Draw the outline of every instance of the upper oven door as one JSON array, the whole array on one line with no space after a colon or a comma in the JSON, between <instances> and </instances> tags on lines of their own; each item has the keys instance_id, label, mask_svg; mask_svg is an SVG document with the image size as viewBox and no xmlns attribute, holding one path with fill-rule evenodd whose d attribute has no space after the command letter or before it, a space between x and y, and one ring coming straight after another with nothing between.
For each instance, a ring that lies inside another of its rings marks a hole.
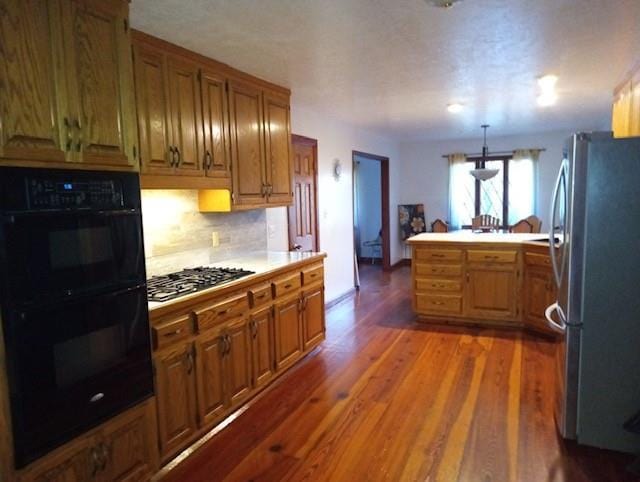
<instances>
[{"instance_id":1,"label":"upper oven door","mask_svg":"<svg viewBox=\"0 0 640 482\"><path fill-rule=\"evenodd\" d=\"M145 282L144 257L140 211L135 210L101 211L76 210L17 214L4 217L0 237L5 237L2 242L5 271L5 301L12 305L30 304L55 299L62 299L88 293L98 293L117 288L137 285Z\"/></svg>"}]
</instances>

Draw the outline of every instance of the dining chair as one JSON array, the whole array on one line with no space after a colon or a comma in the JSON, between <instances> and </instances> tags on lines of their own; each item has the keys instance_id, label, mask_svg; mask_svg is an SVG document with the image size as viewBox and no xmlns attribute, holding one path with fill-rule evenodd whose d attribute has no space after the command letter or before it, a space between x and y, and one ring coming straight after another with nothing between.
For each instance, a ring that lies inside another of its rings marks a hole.
<instances>
[{"instance_id":1,"label":"dining chair","mask_svg":"<svg viewBox=\"0 0 640 482\"><path fill-rule=\"evenodd\" d=\"M533 233L533 225L528 221L526 219L522 219L513 225L509 227L509 233Z\"/></svg>"},{"instance_id":2,"label":"dining chair","mask_svg":"<svg viewBox=\"0 0 640 482\"><path fill-rule=\"evenodd\" d=\"M538 217L534 215L531 215L524 219L532 226L532 233L539 233L541 232L542 224L542 220Z\"/></svg>"}]
</instances>

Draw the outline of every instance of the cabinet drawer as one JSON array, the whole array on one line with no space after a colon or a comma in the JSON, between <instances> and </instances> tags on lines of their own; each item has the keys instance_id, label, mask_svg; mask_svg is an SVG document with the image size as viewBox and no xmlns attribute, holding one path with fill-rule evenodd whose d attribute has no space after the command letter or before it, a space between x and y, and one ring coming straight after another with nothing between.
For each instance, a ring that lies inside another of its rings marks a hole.
<instances>
[{"instance_id":1,"label":"cabinet drawer","mask_svg":"<svg viewBox=\"0 0 640 482\"><path fill-rule=\"evenodd\" d=\"M294 274L289 274L288 276L277 279L272 283L273 297L276 298L292 293L299 289L301 286L301 277L299 271Z\"/></svg>"},{"instance_id":2,"label":"cabinet drawer","mask_svg":"<svg viewBox=\"0 0 640 482\"><path fill-rule=\"evenodd\" d=\"M199 310L195 311L195 317L198 330L201 331L222 322L238 316L244 313L249 308L247 294L243 293L230 298L227 298L215 304Z\"/></svg>"},{"instance_id":3,"label":"cabinet drawer","mask_svg":"<svg viewBox=\"0 0 640 482\"><path fill-rule=\"evenodd\" d=\"M525 253L525 263L528 265L548 267L552 266L551 265L551 261L549 256L541 254L529 253Z\"/></svg>"},{"instance_id":4,"label":"cabinet drawer","mask_svg":"<svg viewBox=\"0 0 640 482\"><path fill-rule=\"evenodd\" d=\"M467 260L470 262L480 262L485 263L489 262L496 263L515 263L517 259L517 251L513 250L508 251L486 250L467 250Z\"/></svg>"},{"instance_id":5,"label":"cabinet drawer","mask_svg":"<svg viewBox=\"0 0 640 482\"><path fill-rule=\"evenodd\" d=\"M248 293L250 305L253 308L261 306L269 303L272 299L272 292L270 284L262 284L264 285L257 286L250 289Z\"/></svg>"},{"instance_id":6,"label":"cabinet drawer","mask_svg":"<svg viewBox=\"0 0 640 482\"><path fill-rule=\"evenodd\" d=\"M462 251L453 249L434 249L416 248L415 260L419 260L436 262L453 261L460 261L462 258Z\"/></svg>"},{"instance_id":7,"label":"cabinet drawer","mask_svg":"<svg viewBox=\"0 0 640 482\"><path fill-rule=\"evenodd\" d=\"M433 279L416 279L416 291L421 292L438 291L461 292L461 281L457 280Z\"/></svg>"},{"instance_id":8,"label":"cabinet drawer","mask_svg":"<svg viewBox=\"0 0 640 482\"><path fill-rule=\"evenodd\" d=\"M305 286L323 279L324 273L323 269L323 265L316 265L302 270L302 284Z\"/></svg>"},{"instance_id":9,"label":"cabinet drawer","mask_svg":"<svg viewBox=\"0 0 640 482\"><path fill-rule=\"evenodd\" d=\"M422 294L418 293L416 296L416 307L418 312L441 314L448 314L459 315L461 312L462 300L462 296Z\"/></svg>"},{"instance_id":10,"label":"cabinet drawer","mask_svg":"<svg viewBox=\"0 0 640 482\"><path fill-rule=\"evenodd\" d=\"M183 316L183 317L153 326L152 329L154 346L157 350L171 344L186 339L191 333L191 316Z\"/></svg>"},{"instance_id":11,"label":"cabinet drawer","mask_svg":"<svg viewBox=\"0 0 640 482\"><path fill-rule=\"evenodd\" d=\"M462 265L429 264L423 263L416 263L415 272L416 276L458 276L458 277L462 275Z\"/></svg>"}]
</instances>

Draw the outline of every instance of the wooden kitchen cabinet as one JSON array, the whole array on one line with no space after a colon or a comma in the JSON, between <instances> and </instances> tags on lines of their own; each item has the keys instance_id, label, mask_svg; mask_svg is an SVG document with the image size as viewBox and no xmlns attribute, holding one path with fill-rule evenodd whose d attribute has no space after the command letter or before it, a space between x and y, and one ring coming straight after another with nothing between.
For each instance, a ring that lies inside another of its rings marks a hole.
<instances>
[{"instance_id":1,"label":"wooden kitchen cabinet","mask_svg":"<svg viewBox=\"0 0 640 482\"><path fill-rule=\"evenodd\" d=\"M68 100L71 123L72 149L80 162L97 165L112 165L126 167L136 167L135 144L137 135L135 123L135 102L128 20L128 3L120 0L68 0L63 2L63 24L65 51L65 68L69 92Z\"/></svg>"},{"instance_id":2,"label":"wooden kitchen cabinet","mask_svg":"<svg viewBox=\"0 0 640 482\"><path fill-rule=\"evenodd\" d=\"M244 401L249 395L252 388L251 377L251 345L250 341L248 320L244 317L229 324L226 329L227 343L227 349L225 362L227 397L228 403L231 407L235 407Z\"/></svg>"},{"instance_id":3,"label":"wooden kitchen cabinet","mask_svg":"<svg viewBox=\"0 0 640 482\"><path fill-rule=\"evenodd\" d=\"M303 348L306 352L318 345L325 337L324 289L324 287L320 286L307 291L303 292L302 297L302 324Z\"/></svg>"},{"instance_id":4,"label":"wooden kitchen cabinet","mask_svg":"<svg viewBox=\"0 0 640 482\"><path fill-rule=\"evenodd\" d=\"M174 168L174 175L203 175L203 133L201 95L199 81L199 66L193 62L174 56L167 56L167 81L169 92L169 110L171 141L174 151L172 157Z\"/></svg>"},{"instance_id":5,"label":"wooden kitchen cabinet","mask_svg":"<svg viewBox=\"0 0 640 482\"><path fill-rule=\"evenodd\" d=\"M464 310L465 316L480 319L516 321L518 316L518 276L516 268L511 266L480 265L474 266L468 265L466 269L466 282L464 301Z\"/></svg>"},{"instance_id":6,"label":"wooden kitchen cabinet","mask_svg":"<svg viewBox=\"0 0 640 482\"><path fill-rule=\"evenodd\" d=\"M276 366L277 370L282 370L292 365L301 356L303 351L300 314L301 308L301 300L299 294L295 295L277 302L274 305L275 347Z\"/></svg>"},{"instance_id":7,"label":"wooden kitchen cabinet","mask_svg":"<svg viewBox=\"0 0 640 482\"><path fill-rule=\"evenodd\" d=\"M217 178L230 178L231 174L228 126L228 104L226 90L226 79L220 74L208 69L202 69L200 83L203 111L204 143L204 167L207 176Z\"/></svg>"},{"instance_id":8,"label":"wooden kitchen cabinet","mask_svg":"<svg viewBox=\"0 0 640 482\"><path fill-rule=\"evenodd\" d=\"M274 335L274 326L271 305L252 314L250 323L252 344L252 362L254 387L258 388L267 384L273 377L275 372L273 339Z\"/></svg>"},{"instance_id":9,"label":"wooden kitchen cabinet","mask_svg":"<svg viewBox=\"0 0 640 482\"><path fill-rule=\"evenodd\" d=\"M525 271L524 284L524 301L523 305L525 321L534 329L544 331L551 331L548 327L548 323L545 316L545 309L556 301L556 292L552 272L543 268L533 268L527 267Z\"/></svg>"},{"instance_id":10,"label":"wooden kitchen cabinet","mask_svg":"<svg viewBox=\"0 0 640 482\"><path fill-rule=\"evenodd\" d=\"M224 357L226 346L223 336L223 327L218 327L201 334L196 340L197 384L199 418L201 426L209 426L220 420L226 408L224 382L225 373L224 368Z\"/></svg>"},{"instance_id":11,"label":"wooden kitchen cabinet","mask_svg":"<svg viewBox=\"0 0 640 482\"><path fill-rule=\"evenodd\" d=\"M18 473L19 482L134 482L148 480L157 469L158 464L155 400L152 398L117 416L93 430L46 455Z\"/></svg>"},{"instance_id":12,"label":"wooden kitchen cabinet","mask_svg":"<svg viewBox=\"0 0 640 482\"><path fill-rule=\"evenodd\" d=\"M290 114L289 97L268 92L264 92L264 112L266 149L265 166L265 180L267 187L267 203L279 205L292 203L292 171Z\"/></svg>"},{"instance_id":13,"label":"wooden kitchen cabinet","mask_svg":"<svg viewBox=\"0 0 640 482\"><path fill-rule=\"evenodd\" d=\"M612 108L612 129L615 137L629 137L640 136L640 66L620 85L614 90L614 98Z\"/></svg>"},{"instance_id":14,"label":"wooden kitchen cabinet","mask_svg":"<svg viewBox=\"0 0 640 482\"><path fill-rule=\"evenodd\" d=\"M230 115L231 151L233 182L234 205L241 206L253 206L265 204L267 189L265 175L265 158L262 90L252 85L238 81L232 80L229 83L229 101Z\"/></svg>"},{"instance_id":15,"label":"wooden kitchen cabinet","mask_svg":"<svg viewBox=\"0 0 640 482\"><path fill-rule=\"evenodd\" d=\"M45 163L59 167L87 167L96 166L126 169L137 168L133 77L130 50L128 19L128 2L121 0L100 1L96 0L23 1L7 0L3 5L0 23L1 46L0 91L0 158L4 164L41 166Z\"/></svg>"},{"instance_id":16,"label":"wooden kitchen cabinet","mask_svg":"<svg viewBox=\"0 0 640 482\"><path fill-rule=\"evenodd\" d=\"M192 342L178 343L173 346L155 354L154 359L156 378L156 389L158 409L158 421L160 448L163 456L174 453L183 447L185 443L191 439L198 429L197 422L196 383L194 364L194 351Z\"/></svg>"},{"instance_id":17,"label":"wooden kitchen cabinet","mask_svg":"<svg viewBox=\"0 0 640 482\"><path fill-rule=\"evenodd\" d=\"M60 61L63 51L61 16L58 0L4 0L0 15L0 162L19 161L64 162L67 156L65 144L66 128L63 124L67 94L63 67Z\"/></svg>"}]
</instances>

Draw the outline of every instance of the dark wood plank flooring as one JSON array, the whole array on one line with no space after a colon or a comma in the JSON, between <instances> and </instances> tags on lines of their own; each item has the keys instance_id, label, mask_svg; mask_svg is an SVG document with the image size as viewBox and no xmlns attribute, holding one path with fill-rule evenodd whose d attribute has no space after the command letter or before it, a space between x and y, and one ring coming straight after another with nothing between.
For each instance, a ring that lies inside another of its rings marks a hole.
<instances>
[{"instance_id":1,"label":"dark wood plank flooring","mask_svg":"<svg viewBox=\"0 0 640 482\"><path fill-rule=\"evenodd\" d=\"M617 481L638 480L624 471L631 457L563 442L556 434L552 409L554 384L553 342L520 332L425 326L415 322L410 303L408 267L384 274L379 267L363 266L361 293L331 308L327 314L327 340L248 407L246 411L163 479L167 481L381 481Z\"/></svg>"}]
</instances>

